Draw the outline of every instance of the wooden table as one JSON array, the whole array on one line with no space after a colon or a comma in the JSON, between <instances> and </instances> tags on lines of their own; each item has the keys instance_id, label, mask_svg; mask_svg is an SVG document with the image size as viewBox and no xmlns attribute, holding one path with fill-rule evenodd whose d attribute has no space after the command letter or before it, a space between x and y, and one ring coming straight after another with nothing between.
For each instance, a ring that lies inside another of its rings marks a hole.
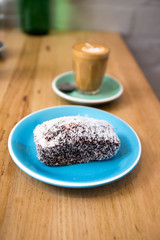
<instances>
[{"instance_id":1,"label":"wooden table","mask_svg":"<svg viewBox=\"0 0 160 240\"><path fill-rule=\"evenodd\" d=\"M159 103L151 88L123 40L118 33L86 32L54 32L50 35L41 37L28 36L17 30L0 31L0 38L6 42L6 56L0 58L0 141L1 145L0 158L0 240L41 240L45 239L66 240L108 240L125 239L129 240L160 239L160 123ZM71 48L74 43L88 40L106 44L112 48L107 72L118 79L124 85L124 93L118 100L95 107L112 113L121 118L131 125L139 136L142 144L142 156L140 162L130 174L116 182L96 188L82 189L68 189L45 184L29 176L20 170L12 160L9 154L7 144L9 134L14 125L25 116L37 110L52 106L63 105L69 105L70 103L56 95L51 89L51 82L54 77L63 72L72 70L72 57Z\"/></svg>"}]
</instances>

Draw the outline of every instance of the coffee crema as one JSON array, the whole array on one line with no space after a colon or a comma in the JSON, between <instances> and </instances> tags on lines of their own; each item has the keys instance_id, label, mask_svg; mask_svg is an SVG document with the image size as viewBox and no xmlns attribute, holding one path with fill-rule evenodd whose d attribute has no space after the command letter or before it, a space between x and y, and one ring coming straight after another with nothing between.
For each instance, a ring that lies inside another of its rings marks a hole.
<instances>
[{"instance_id":1,"label":"coffee crema","mask_svg":"<svg viewBox=\"0 0 160 240\"><path fill-rule=\"evenodd\" d=\"M95 43L91 43L85 42L87 43L79 43L73 46L73 67L75 75L75 81L77 89L84 93L89 94L94 94L98 92L102 83L104 75L106 68L106 64L108 59L109 53L109 48L103 45Z\"/></svg>"},{"instance_id":2,"label":"coffee crema","mask_svg":"<svg viewBox=\"0 0 160 240\"><path fill-rule=\"evenodd\" d=\"M109 48L103 45L95 43L91 43L85 42L87 43L79 43L73 46L74 51L77 51L77 55L78 53L85 56L86 56L86 57L91 55L94 56L98 56L96 57L101 56L101 57L107 55L108 55L109 51Z\"/></svg>"}]
</instances>

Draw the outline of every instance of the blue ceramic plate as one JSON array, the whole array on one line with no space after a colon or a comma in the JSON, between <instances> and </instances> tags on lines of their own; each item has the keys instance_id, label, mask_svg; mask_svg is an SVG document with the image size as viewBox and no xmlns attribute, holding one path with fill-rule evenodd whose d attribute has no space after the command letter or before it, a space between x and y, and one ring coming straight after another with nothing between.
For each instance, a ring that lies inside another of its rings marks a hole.
<instances>
[{"instance_id":1,"label":"blue ceramic plate","mask_svg":"<svg viewBox=\"0 0 160 240\"><path fill-rule=\"evenodd\" d=\"M54 185L65 187L80 188L97 186L112 182L124 176L134 168L140 159L141 151L141 145L138 136L130 126L117 117L107 112L93 108L81 106L62 106L60 107L55 107L44 109L29 115L20 121L12 130L9 137L8 144L10 154L15 163L25 172L31 176L41 181ZM121 142L121 145L117 155L109 160L103 161L97 161L81 164L77 164L69 166L49 167L40 162L36 156L36 149L34 141L33 132L35 127L45 121L64 116L72 116L74 115L78 115L91 117L106 120L112 124Z\"/></svg>"}]
</instances>

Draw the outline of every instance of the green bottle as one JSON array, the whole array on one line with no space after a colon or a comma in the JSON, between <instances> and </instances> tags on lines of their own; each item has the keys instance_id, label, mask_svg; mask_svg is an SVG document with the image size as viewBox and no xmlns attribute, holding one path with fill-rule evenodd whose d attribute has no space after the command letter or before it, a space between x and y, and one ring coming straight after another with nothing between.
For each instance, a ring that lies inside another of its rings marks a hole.
<instances>
[{"instance_id":1,"label":"green bottle","mask_svg":"<svg viewBox=\"0 0 160 240\"><path fill-rule=\"evenodd\" d=\"M49 32L50 26L50 10L49 12L50 6L50 0L19 0L20 14L20 25L22 30L27 33L37 35L41 35L46 34Z\"/></svg>"}]
</instances>

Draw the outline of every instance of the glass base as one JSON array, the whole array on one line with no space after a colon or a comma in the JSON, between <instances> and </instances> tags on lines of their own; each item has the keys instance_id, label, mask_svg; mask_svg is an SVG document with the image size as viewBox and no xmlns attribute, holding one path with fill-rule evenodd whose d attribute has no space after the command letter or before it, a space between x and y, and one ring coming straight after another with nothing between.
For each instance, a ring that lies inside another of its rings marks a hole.
<instances>
[{"instance_id":1,"label":"glass base","mask_svg":"<svg viewBox=\"0 0 160 240\"><path fill-rule=\"evenodd\" d=\"M88 95L94 95L99 93L100 91L100 89L99 89L92 91L85 91L77 88L78 91L83 94Z\"/></svg>"}]
</instances>

